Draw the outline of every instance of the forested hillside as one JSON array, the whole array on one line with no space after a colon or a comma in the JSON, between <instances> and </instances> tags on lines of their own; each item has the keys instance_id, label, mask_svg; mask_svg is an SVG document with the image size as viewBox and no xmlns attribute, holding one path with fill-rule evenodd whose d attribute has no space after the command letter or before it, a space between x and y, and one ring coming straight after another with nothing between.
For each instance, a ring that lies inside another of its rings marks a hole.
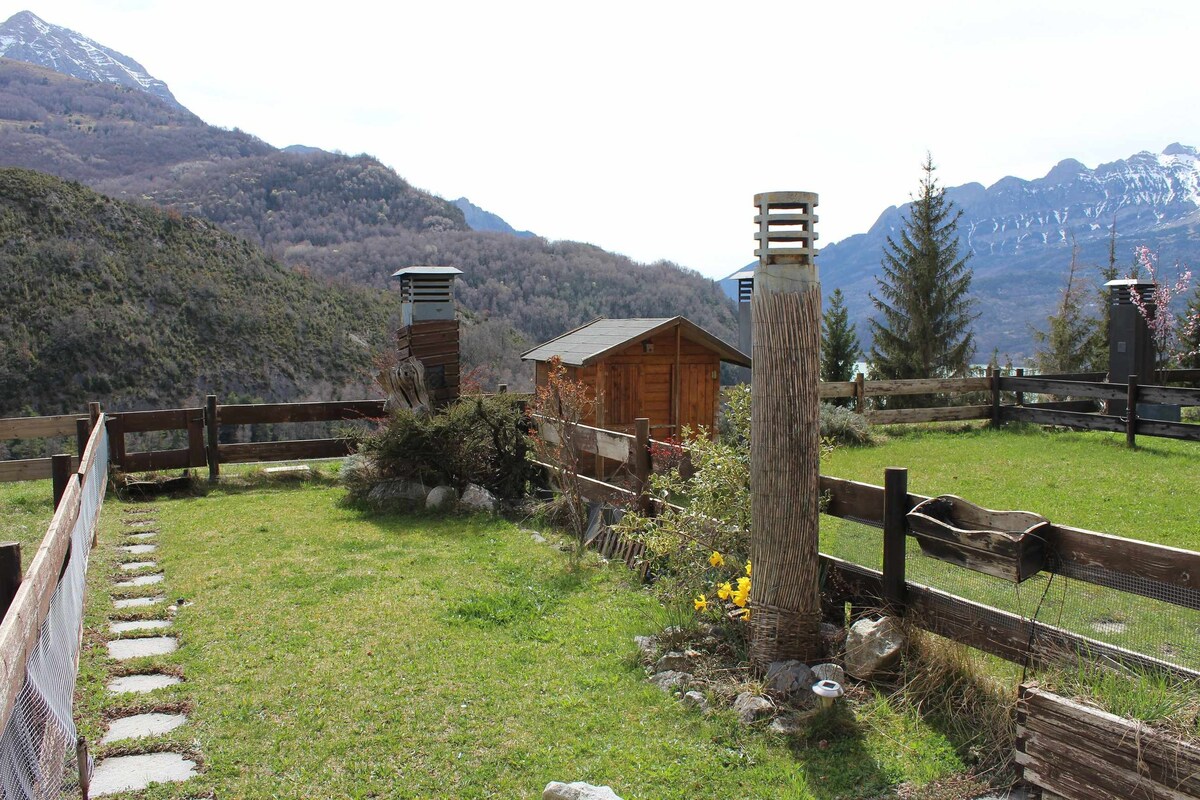
<instances>
[{"instance_id":1,"label":"forested hillside","mask_svg":"<svg viewBox=\"0 0 1200 800\"><path fill-rule=\"evenodd\" d=\"M530 376L519 360L520 351L598 316L685 316L731 342L736 337L733 307L709 279L671 264L642 265L590 245L470 230L458 206L414 187L374 158L321 152L284 152L238 131L219 130L146 94L108 85L86 83L22 63L0 60L0 165L28 167L83 181L109 195L204 217L245 238L289 266L338 282L382 288L396 269L416 264L451 265L464 270L456 296L467 318L463 344L466 366L481 367L484 382L526 383Z\"/></svg>"},{"instance_id":2,"label":"forested hillside","mask_svg":"<svg viewBox=\"0 0 1200 800\"><path fill-rule=\"evenodd\" d=\"M213 391L228 400L241 397L272 400L366 396L372 358L384 344L398 313L398 297L390 293L340 285L302 275L265 256L258 248L204 220L111 199L78 184L23 169L0 169L0 272L6 288L0 295L0 417L35 411L45 414L77 412L93 399L115 409L176 407Z\"/></svg>"}]
</instances>

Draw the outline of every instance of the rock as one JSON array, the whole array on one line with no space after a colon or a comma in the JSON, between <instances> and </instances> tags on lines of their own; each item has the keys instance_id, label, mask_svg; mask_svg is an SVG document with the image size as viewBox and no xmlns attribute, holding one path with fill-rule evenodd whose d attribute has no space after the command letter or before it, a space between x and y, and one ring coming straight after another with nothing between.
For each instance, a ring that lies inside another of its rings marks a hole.
<instances>
[{"instance_id":1,"label":"rock","mask_svg":"<svg viewBox=\"0 0 1200 800\"><path fill-rule=\"evenodd\" d=\"M694 707L703 712L708 710L709 706L708 702L704 694L698 691L693 690L687 692L682 699L683 704L688 707Z\"/></svg>"},{"instance_id":2,"label":"rock","mask_svg":"<svg viewBox=\"0 0 1200 800\"><path fill-rule=\"evenodd\" d=\"M845 627L823 622L819 624L819 636L825 647L827 653L834 654L839 651L846 637L846 632Z\"/></svg>"},{"instance_id":3,"label":"rock","mask_svg":"<svg viewBox=\"0 0 1200 800\"><path fill-rule=\"evenodd\" d=\"M535 531L526 531L529 535L531 540L539 544L544 544L548 541L546 537Z\"/></svg>"},{"instance_id":4,"label":"rock","mask_svg":"<svg viewBox=\"0 0 1200 800\"><path fill-rule=\"evenodd\" d=\"M390 479L375 484L370 490L367 496L368 501L376 508L385 509L396 507L405 508L423 507L429 490L421 483L404 479Z\"/></svg>"},{"instance_id":5,"label":"rock","mask_svg":"<svg viewBox=\"0 0 1200 800\"><path fill-rule=\"evenodd\" d=\"M551 782L544 788L542 796L543 800L622 800L610 786L596 786L583 782L575 782L568 784L557 782Z\"/></svg>"},{"instance_id":6,"label":"rock","mask_svg":"<svg viewBox=\"0 0 1200 800\"><path fill-rule=\"evenodd\" d=\"M816 681L826 680L830 680L843 685L845 684L845 674L843 668L836 664L828 663L819 664L811 668L812 673Z\"/></svg>"},{"instance_id":7,"label":"rock","mask_svg":"<svg viewBox=\"0 0 1200 800\"><path fill-rule=\"evenodd\" d=\"M686 672L668 670L653 674L649 680L665 692L670 692L677 688L686 689L691 683L693 679L693 675Z\"/></svg>"},{"instance_id":8,"label":"rock","mask_svg":"<svg viewBox=\"0 0 1200 800\"><path fill-rule=\"evenodd\" d=\"M438 510L450 508L455 504L458 498L457 492L453 487L446 485L439 485L430 491L425 500L425 508L432 510Z\"/></svg>"},{"instance_id":9,"label":"rock","mask_svg":"<svg viewBox=\"0 0 1200 800\"><path fill-rule=\"evenodd\" d=\"M739 721L743 724L750 724L773 713L774 707L770 701L763 697L757 696L749 692L743 692L738 695L733 704L733 709L738 716Z\"/></svg>"},{"instance_id":10,"label":"rock","mask_svg":"<svg viewBox=\"0 0 1200 800\"><path fill-rule=\"evenodd\" d=\"M817 711L811 710L806 712L785 714L775 718L769 726L769 730L780 735L793 735L806 732L812 719L816 716Z\"/></svg>"},{"instance_id":11,"label":"rock","mask_svg":"<svg viewBox=\"0 0 1200 800\"><path fill-rule=\"evenodd\" d=\"M676 651L671 651L660 657L655 664L655 672L662 672L669 671L692 672L695 668L695 663L693 654L695 651L682 652Z\"/></svg>"},{"instance_id":12,"label":"rock","mask_svg":"<svg viewBox=\"0 0 1200 800\"><path fill-rule=\"evenodd\" d=\"M646 635L647 636L635 636L634 641L638 647L645 661L653 661L658 653L659 647L655 637Z\"/></svg>"},{"instance_id":13,"label":"rock","mask_svg":"<svg viewBox=\"0 0 1200 800\"><path fill-rule=\"evenodd\" d=\"M468 484L461 498L462 505L469 510L496 513L499 504L495 496L487 490L475 484Z\"/></svg>"},{"instance_id":14,"label":"rock","mask_svg":"<svg viewBox=\"0 0 1200 800\"><path fill-rule=\"evenodd\" d=\"M860 619L851 628L846 642L845 663L845 671L853 677L865 680L889 668L898 661L905 643L903 631L895 618L885 616L877 620Z\"/></svg>"},{"instance_id":15,"label":"rock","mask_svg":"<svg viewBox=\"0 0 1200 800\"><path fill-rule=\"evenodd\" d=\"M785 698L802 691L808 691L815 681L812 672L802 661L794 660L772 662L768 667L766 675L766 689Z\"/></svg>"}]
</instances>

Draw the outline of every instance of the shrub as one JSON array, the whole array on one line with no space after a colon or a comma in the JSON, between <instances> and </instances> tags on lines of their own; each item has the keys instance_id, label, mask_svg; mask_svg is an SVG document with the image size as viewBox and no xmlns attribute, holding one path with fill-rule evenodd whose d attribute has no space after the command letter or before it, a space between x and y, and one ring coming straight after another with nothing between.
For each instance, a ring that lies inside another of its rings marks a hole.
<instances>
[{"instance_id":1,"label":"shrub","mask_svg":"<svg viewBox=\"0 0 1200 800\"><path fill-rule=\"evenodd\" d=\"M856 413L845 407L822 403L820 409L820 434L822 439L836 444L857 445L867 445L875 443L870 428L863 415Z\"/></svg>"},{"instance_id":2,"label":"shrub","mask_svg":"<svg viewBox=\"0 0 1200 800\"><path fill-rule=\"evenodd\" d=\"M486 488L502 500L515 501L524 496L532 471L525 454L525 415L515 400L508 396L499 395L490 397L470 397L457 400L441 412L433 415L420 414L407 409L395 409L380 428L360 440L359 453L368 457L372 466L369 471L381 479L405 479L419 481L427 485L446 484L461 488L472 482Z\"/></svg>"}]
</instances>

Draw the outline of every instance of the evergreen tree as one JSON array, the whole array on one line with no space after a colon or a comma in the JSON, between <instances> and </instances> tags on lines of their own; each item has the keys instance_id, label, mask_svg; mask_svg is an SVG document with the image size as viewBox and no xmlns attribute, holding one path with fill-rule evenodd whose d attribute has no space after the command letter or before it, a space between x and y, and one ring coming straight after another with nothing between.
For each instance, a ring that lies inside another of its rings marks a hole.
<instances>
[{"instance_id":1,"label":"evergreen tree","mask_svg":"<svg viewBox=\"0 0 1200 800\"><path fill-rule=\"evenodd\" d=\"M1114 214L1110 237L1109 262L1107 266L1100 269L1101 278L1098 296L1098 307L1101 313L1093 321L1093 328L1088 347L1089 356L1088 362L1090 371L1107 372L1109 364L1109 330L1111 311L1110 289L1104 284L1117 278L1120 272L1117 266L1116 247L1117 228Z\"/></svg>"},{"instance_id":2,"label":"evergreen tree","mask_svg":"<svg viewBox=\"0 0 1200 800\"><path fill-rule=\"evenodd\" d=\"M848 312L845 306L843 292L838 287L832 294L829 306L823 315L822 324L821 381L850 381L854 374L854 367L862 353L860 345L853 325L848 322ZM846 398L838 398L835 402L842 405L846 404Z\"/></svg>"},{"instance_id":3,"label":"evergreen tree","mask_svg":"<svg viewBox=\"0 0 1200 800\"><path fill-rule=\"evenodd\" d=\"M974 348L972 302L968 295L972 274L968 264L969 254L960 257L957 224L962 212L955 209L935 180L931 156L927 156L919 192L911 204L897 240L888 237L882 260L883 276L877 279L879 294L870 297L881 317L871 319L872 345L870 354L872 377L882 379L945 377L966 374Z\"/></svg>"},{"instance_id":4,"label":"evergreen tree","mask_svg":"<svg viewBox=\"0 0 1200 800\"><path fill-rule=\"evenodd\" d=\"M1047 318L1048 330L1031 330L1034 340L1038 346L1033 357L1033 366L1042 374L1060 373L1079 373L1091 369L1097 321L1083 313L1083 289L1077 277L1077 255L1078 249L1072 235L1072 254L1068 271L1066 284L1055 312Z\"/></svg>"}]
</instances>

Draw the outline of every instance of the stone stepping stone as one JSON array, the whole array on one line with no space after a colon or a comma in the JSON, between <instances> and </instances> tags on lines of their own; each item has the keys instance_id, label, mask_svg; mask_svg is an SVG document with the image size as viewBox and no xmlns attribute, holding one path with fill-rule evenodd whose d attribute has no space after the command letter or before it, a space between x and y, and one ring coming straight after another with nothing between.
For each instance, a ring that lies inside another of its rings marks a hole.
<instances>
[{"instance_id":1,"label":"stone stepping stone","mask_svg":"<svg viewBox=\"0 0 1200 800\"><path fill-rule=\"evenodd\" d=\"M157 520L153 519L137 519L133 520L125 520L125 525L129 527L142 528L156 524Z\"/></svg>"},{"instance_id":2,"label":"stone stepping stone","mask_svg":"<svg viewBox=\"0 0 1200 800\"><path fill-rule=\"evenodd\" d=\"M172 623L168 620L143 620L115 622L110 624L110 631L117 634L137 631L154 630L168 628Z\"/></svg>"},{"instance_id":3,"label":"stone stepping stone","mask_svg":"<svg viewBox=\"0 0 1200 800\"><path fill-rule=\"evenodd\" d=\"M155 584L163 581L165 577L163 573L156 573L158 574L144 575L128 580L116 582L113 586L122 588L137 587Z\"/></svg>"},{"instance_id":4,"label":"stone stepping stone","mask_svg":"<svg viewBox=\"0 0 1200 800\"><path fill-rule=\"evenodd\" d=\"M128 571L134 571L145 568L156 567L157 563L153 561L138 561L134 562L127 562L119 565L121 570Z\"/></svg>"},{"instance_id":5,"label":"stone stepping stone","mask_svg":"<svg viewBox=\"0 0 1200 800\"><path fill-rule=\"evenodd\" d=\"M125 660L150 656L164 655L174 652L178 647L177 638L168 636L115 640L107 643L110 657L119 660Z\"/></svg>"},{"instance_id":6,"label":"stone stepping stone","mask_svg":"<svg viewBox=\"0 0 1200 800\"><path fill-rule=\"evenodd\" d=\"M158 549L157 545L153 544L137 544L133 545L124 545L119 547L118 549L127 553L136 555L152 553Z\"/></svg>"},{"instance_id":7,"label":"stone stepping stone","mask_svg":"<svg viewBox=\"0 0 1200 800\"><path fill-rule=\"evenodd\" d=\"M112 694L135 693L146 693L170 686L182 683L182 679L178 677L160 673L148 673L121 677L111 680L107 685L107 690Z\"/></svg>"},{"instance_id":8,"label":"stone stepping stone","mask_svg":"<svg viewBox=\"0 0 1200 800\"><path fill-rule=\"evenodd\" d=\"M157 596L153 597L123 598L114 600L114 607L117 609L122 609L142 607L148 606L165 601L165 596Z\"/></svg>"},{"instance_id":9,"label":"stone stepping stone","mask_svg":"<svg viewBox=\"0 0 1200 800\"><path fill-rule=\"evenodd\" d=\"M121 756L105 759L95 769L90 786L90 796L95 797L126 791L136 791L144 789L153 783L168 782L181 782L197 775L196 763L176 753L155 753L143 755Z\"/></svg>"},{"instance_id":10,"label":"stone stepping stone","mask_svg":"<svg viewBox=\"0 0 1200 800\"><path fill-rule=\"evenodd\" d=\"M110 724L107 732L102 739L100 743L105 744L124 740L164 735L177 728L187 722L187 715L179 714L148 713L115 719Z\"/></svg>"},{"instance_id":11,"label":"stone stepping stone","mask_svg":"<svg viewBox=\"0 0 1200 800\"><path fill-rule=\"evenodd\" d=\"M127 538L134 540L144 540L154 538L159 533L156 531L146 531L137 533L129 534Z\"/></svg>"}]
</instances>

